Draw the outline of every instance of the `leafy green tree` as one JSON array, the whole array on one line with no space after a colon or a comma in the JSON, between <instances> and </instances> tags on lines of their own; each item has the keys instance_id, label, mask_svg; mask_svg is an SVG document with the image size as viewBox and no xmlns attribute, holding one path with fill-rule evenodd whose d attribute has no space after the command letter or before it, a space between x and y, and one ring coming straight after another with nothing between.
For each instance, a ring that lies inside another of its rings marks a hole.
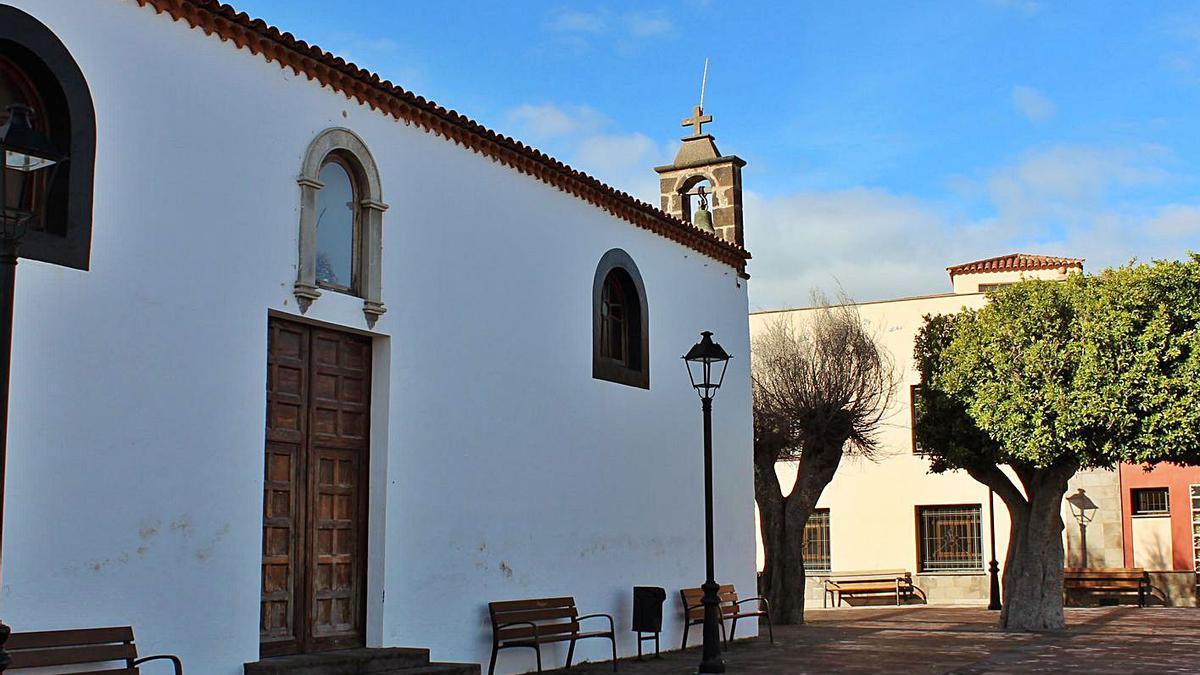
<instances>
[{"instance_id":1,"label":"leafy green tree","mask_svg":"<svg viewBox=\"0 0 1200 675\"><path fill-rule=\"evenodd\" d=\"M918 442L932 456L934 472L961 468L996 492L1010 510L1011 526L1004 575L1001 626L1011 630L1055 630L1063 628L1062 589L1064 556L1061 511L1068 480L1081 468L1112 468L1118 463L1200 463L1200 257L1187 260L1124 266L1088 278L1078 274L1064 282L1030 280L995 290L984 308L928 318L916 341L915 357L923 378L916 406Z\"/></svg>"}]
</instances>

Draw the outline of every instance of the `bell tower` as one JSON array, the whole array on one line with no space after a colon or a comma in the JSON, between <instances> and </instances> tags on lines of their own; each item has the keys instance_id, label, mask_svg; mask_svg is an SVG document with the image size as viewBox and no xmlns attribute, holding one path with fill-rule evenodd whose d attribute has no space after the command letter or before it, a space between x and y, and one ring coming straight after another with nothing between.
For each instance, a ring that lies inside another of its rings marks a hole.
<instances>
[{"instance_id":1,"label":"bell tower","mask_svg":"<svg viewBox=\"0 0 1200 675\"><path fill-rule=\"evenodd\" d=\"M703 114L703 92L700 105L694 107L693 116L682 121L682 126L692 128L692 134L682 139L682 144L672 164L655 168L660 177L661 206L664 211L685 221L712 232L726 240L744 248L741 169L746 162L735 155L724 156L718 151L712 135L704 132L703 125L712 122L712 116ZM697 197L698 204L693 208L692 197ZM711 202L711 214L707 209Z\"/></svg>"}]
</instances>

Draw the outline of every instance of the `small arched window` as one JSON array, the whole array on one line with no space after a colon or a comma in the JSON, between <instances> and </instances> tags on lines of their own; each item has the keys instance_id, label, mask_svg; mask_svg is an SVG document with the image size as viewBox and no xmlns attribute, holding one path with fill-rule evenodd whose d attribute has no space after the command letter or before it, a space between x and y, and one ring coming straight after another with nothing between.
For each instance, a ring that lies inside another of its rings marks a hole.
<instances>
[{"instance_id":1,"label":"small arched window","mask_svg":"<svg viewBox=\"0 0 1200 675\"><path fill-rule=\"evenodd\" d=\"M649 389L648 326L646 296L640 275L632 259L621 249L612 249L603 256L597 268L593 288L593 378Z\"/></svg>"},{"instance_id":2,"label":"small arched window","mask_svg":"<svg viewBox=\"0 0 1200 675\"><path fill-rule=\"evenodd\" d=\"M65 157L51 173L42 174L41 181L21 197L27 203L37 203L43 208L23 236L20 249L21 257L84 270L89 268L92 221L93 177L96 133L94 108L86 80L70 53L50 29L28 14L7 5L0 5L0 124L7 122L7 108L14 103L30 107L29 121L34 130L47 137Z\"/></svg>"},{"instance_id":3,"label":"small arched window","mask_svg":"<svg viewBox=\"0 0 1200 675\"><path fill-rule=\"evenodd\" d=\"M378 171L371 155L360 138L346 129L334 128L322 132L309 146L298 182L301 188L300 255L294 293L303 312L327 290L363 297L363 308L368 324L372 325L385 311L381 295L382 214L388 207L382 200Z\"/></svg>"}]
</instances>

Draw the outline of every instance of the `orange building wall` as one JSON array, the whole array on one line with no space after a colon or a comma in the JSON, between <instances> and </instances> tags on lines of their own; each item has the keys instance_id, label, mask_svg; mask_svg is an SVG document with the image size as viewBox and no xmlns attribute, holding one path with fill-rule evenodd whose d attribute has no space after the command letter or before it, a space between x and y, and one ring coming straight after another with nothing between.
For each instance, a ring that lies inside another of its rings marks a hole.
<instances>
[{"instance_id":1,"label":"orange building wall","mask_svg":"<svg viewBox=\"0 0 1200 675\"><path fill-rule=\"evenodd\" d=\"M1133 567L1132 505L1131 490L1137 488L1168 488L1171 525L1172 555L1173 569L1177 571L1189 571L1194 569L1189 485L1200 484L1200 467L1183 467L1165 464L1147 468L1140 465L1122 464L1120 470L1124 555L1125 567Z\"/></svg>"}]
</instances>

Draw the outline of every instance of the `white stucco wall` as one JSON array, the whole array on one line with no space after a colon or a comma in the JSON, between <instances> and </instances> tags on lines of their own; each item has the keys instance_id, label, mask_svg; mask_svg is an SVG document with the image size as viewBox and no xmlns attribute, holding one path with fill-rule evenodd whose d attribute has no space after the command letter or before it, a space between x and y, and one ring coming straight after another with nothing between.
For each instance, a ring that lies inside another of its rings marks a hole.
<instances>
[{"instance_id":1,"label":"white stucco wall","mask_svg":"<svg viewBox=\"0 0 1200 675\"><path fill-rule=\"evenodd\" d=\"M389 211L384 216L384 315L375 327L368 607L368 644L429 647L437 660L485 661L490 643L487 601L573 593L583 610L615 613L621 654L636 649L628 626L632 585L663 585L669 592L664 648L679 640L677 590L704 580L700 407L679 357L707 328L735 358L715 405L718 578L752 591L755 583L746 287L734 270L451 143L368 109L260 58L128 1L13 0L52 29L70 50L90 83L98 123L92 268L85 273L22 261L18 275L0 616L17 630L132 624L143 652L177 652L191 673L232 675L258 657L267 312L294 314L300 162L310 139L329 126L346 126L364 139L378 163ZM647 391L591 379L591 292L596 262L614 246L625 249L638 264L648 294L651 388ZM359 299L326 292L306 314L311 319L367 332ZM506 672L532 666L532 656L511 649L500 656ZM607 658L606 643L581 642L577 658ZM547 664L566 653L550 648Z\"/></svg>"}]
</instances>

